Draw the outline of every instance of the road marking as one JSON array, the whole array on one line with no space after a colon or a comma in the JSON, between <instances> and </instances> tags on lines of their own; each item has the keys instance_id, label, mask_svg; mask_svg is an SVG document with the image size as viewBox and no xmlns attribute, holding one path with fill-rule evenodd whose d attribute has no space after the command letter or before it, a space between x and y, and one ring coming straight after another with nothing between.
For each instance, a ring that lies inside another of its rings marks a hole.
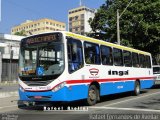
<instances>
[{"instance_id":1,"label":"road marking","mask_svg":"<svg viewBox=\"0 0 160 120\"><path fill-rule=\"evenodd\" d=\"M137 97L125 100L113 103L106 105L105 106L105 107L114 105L126 102L137 99L150 96L157 94L160 94L160 92L158 92L150 94Z\"/></svg>"},{"instance_id":2,"label":"road marking","mask_svg":"<svg viewBox=\"0 0 160 120\"><path fill-rule=\"evenodd\" d=\"M8 106L0 107L0 109L8 108L18 106L16 105L10 105L12 106Z\"/></svg>"},{"instance_id":3,"label":"road marking","mask_svg":"<svg viewBox=\"0 0 160 120\"><path fill-rule=\"evenodd\" d=\"M122 108L110 107L106 107L96 106L98 107L94 106L96 107L90 107L90 108L103 109L116 110L125 110L129 111L127 110L133 111L137 111L150 112L156 112L160 113L160 110L149 109L145 109L131 108Z\"/></svg>"}]
</instances>

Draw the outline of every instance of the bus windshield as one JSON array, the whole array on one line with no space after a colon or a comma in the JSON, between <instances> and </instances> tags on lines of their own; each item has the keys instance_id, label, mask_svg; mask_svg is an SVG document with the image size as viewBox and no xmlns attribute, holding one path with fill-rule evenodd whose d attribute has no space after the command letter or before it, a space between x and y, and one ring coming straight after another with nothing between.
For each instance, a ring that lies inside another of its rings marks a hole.
<instances>
[{"instance_id":1,"label":"bus windshield","mask_svg":"<svg viewBox=\"0 0 160 120\"><path fill-rule=\"evenodd\" d=\"M40 77L41 76L48 76L59 75L63 72L64 68L64 54L63 43L59 42L54 42L49 44L47 43L41 43L41 44L25 46L21 47L20 53L19 64L20 69L19 76L31 77L36 76Z\"/></svg>"}]
</instances>

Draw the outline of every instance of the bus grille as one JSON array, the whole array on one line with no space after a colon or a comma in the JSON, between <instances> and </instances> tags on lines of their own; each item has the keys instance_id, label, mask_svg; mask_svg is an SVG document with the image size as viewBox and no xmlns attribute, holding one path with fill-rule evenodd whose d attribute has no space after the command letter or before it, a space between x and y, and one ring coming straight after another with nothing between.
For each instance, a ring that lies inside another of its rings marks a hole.
<instances>
[{"instance_id":1,"label":"bus grille","mask_svg":"<svg viewBox=\"0 0 160 120\"><path fill-rule=\"evenodd\" d=\"M43 81L22 81L29 86L45 86L52 82L54 80L47 80Z\"/></svg>"}]
</instances>

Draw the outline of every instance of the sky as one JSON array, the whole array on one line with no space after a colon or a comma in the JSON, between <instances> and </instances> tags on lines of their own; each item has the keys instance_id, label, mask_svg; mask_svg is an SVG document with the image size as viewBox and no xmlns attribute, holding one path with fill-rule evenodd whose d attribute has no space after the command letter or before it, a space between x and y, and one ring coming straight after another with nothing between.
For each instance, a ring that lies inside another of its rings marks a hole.
<instances>
[{"instance_id":1,"label":"sky","mask_svg":"<svg viewBox=\"0 0 160 120\"><path fill-rule=\"evenodd\" d=\"M68 10L72 9L73 8L79 7L80 0L0 0L1 4L0 9L0 33L10 34L11 28L12 27L20 24L21 23L26 21L27 20L34 20L38 19L45 18L53 19L58 21L65 22L67 26L68 18ZM82 0L82 4L90 8L94 8L96 9L100 7L105 1L106 0Z\"/></svg>"}]
</instances>

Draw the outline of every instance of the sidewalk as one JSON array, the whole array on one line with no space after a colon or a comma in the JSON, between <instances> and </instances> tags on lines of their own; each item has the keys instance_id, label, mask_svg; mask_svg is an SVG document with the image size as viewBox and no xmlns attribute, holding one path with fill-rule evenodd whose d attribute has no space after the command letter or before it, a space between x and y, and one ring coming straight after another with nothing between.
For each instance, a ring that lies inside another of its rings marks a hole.
<instances>
[{"instance_id":1,"label":"sidewalk","mask_svg":"<svg viewBox=\"0 0 160 120\"><path fill-rule=\"evenodd\" d=\"M2 98L14 96L18 96L18 83L16 82L4 82L0 83L0 98Z\"/></svg>"}]
</instances>

